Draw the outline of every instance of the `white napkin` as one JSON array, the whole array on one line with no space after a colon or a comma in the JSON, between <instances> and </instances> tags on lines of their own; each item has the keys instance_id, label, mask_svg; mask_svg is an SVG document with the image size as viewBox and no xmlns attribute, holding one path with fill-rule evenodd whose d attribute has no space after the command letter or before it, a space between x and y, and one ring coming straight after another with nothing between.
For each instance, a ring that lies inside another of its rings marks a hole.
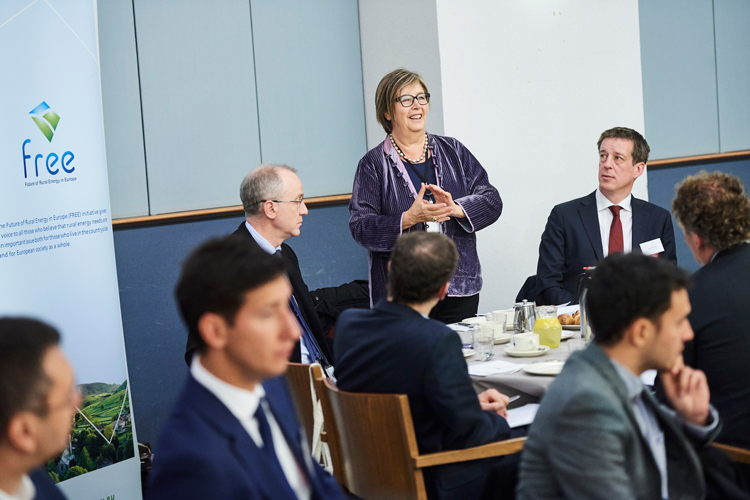
<instances>
[{"instance_id":1,"label":"white napkin","mask_svg":"<svg viewBox=\"0 0 750 500\"><path fill-rule=\"evenodd\" d=\"M521 369L521 365L516 364L501 360L491 361L473 364L468 366L468 372L470 375L481 376L486 376L494 374L503 374L515 372Z\"/></svg>"},{"instance_id":2,"label":"white napkin","mask_svg":"<svg viewBox=\"0 0 750 500\"><path fill-rule=\"evenodd\" d=\"M530 424L532 423L539 408L539 404L528 404L518 408L508 410L507 422L510 427L514 428Z\"/></svg>"}]
</instances>

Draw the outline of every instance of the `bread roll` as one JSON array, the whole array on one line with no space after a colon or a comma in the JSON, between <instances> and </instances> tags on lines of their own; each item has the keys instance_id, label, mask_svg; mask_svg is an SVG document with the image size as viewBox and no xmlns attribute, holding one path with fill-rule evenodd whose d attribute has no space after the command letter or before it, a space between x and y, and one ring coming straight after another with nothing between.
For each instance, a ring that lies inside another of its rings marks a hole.
<instances>
[{"instance_id":1,"label":"bread roll","mask_svg":"<svg viewBox=\"0 0 750 500\"><path fill-rule=\"evenodd\" d=\"M567 314L562 314L558 316L558 319L561 325L572 325L574 320L574 319L571 315Z\"/></svg>"}]
</instances>

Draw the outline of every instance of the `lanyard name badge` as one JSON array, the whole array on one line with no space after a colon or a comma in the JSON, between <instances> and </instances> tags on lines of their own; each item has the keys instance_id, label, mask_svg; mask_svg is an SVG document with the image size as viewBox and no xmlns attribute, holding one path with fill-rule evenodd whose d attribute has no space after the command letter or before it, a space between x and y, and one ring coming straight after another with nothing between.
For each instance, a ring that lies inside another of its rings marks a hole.
<instances>
[{"instance_id":1,"label":"lanyard name badge","mask_svg":"<svg viewBox=\"0 0 750 500\"><path fill-rule=\"evenodd\" d=\"M411 169L424 184L427 185L429 184L428 179L428 170L431 163L431 158L426 158L424 164L424 174L420 173L414 164L408 163L408 165ZM440 232L440 222L435 222L429 221L425 222L426 228L426 232L433 232L437 233ZM430 203L434 203L434 198L430 190L426 190L425 194L425 198L427 198Z\"/></svg>"}]
</instances>

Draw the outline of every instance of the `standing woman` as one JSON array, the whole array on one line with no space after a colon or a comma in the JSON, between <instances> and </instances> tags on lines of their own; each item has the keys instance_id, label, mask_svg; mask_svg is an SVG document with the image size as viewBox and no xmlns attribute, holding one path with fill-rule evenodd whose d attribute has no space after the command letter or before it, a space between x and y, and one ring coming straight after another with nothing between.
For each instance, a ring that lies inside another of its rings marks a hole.
<instances>
[{"instance_id":1,"label":"standing woman","mask_svg":"<svg viewBox=\"0 0 750 500\"><path fill-rule=\"evenodd\" d=\"M439 231L451 237L459 251L458 267L448 290L448 296L433 309L430 316L446 323L456 322L476 314L482 285L481 268L477 254L475 232L488 226L497 220L502 210L502 202L496 189L490 184L485 170L465 146L453 138L428 134L425 129L430 95L426 84L419 74L399 68L385 76L378 85L375 98L377 119L388 134L383 142L371 150L360 160L355 176L350 205L350 230L355 240L368 250L370 267L369 277L372 306L387 296L386 282L388 261L396 240L402 232L419 231Z\"/></svg>"}]
</instances>

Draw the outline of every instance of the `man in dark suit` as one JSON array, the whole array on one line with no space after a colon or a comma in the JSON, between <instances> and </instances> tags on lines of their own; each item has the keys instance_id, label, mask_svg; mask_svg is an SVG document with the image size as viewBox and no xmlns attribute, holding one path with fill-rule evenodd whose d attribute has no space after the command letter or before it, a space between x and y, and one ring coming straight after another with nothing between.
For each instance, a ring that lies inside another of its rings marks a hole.
<instances>
[{"instance_id":1,"label":"man in dark suit","mask_svg":"<svg viewBox=\"0 0 750 500\"><path fill-rule=\"evenodd\" d=\"M266 164L257 168L247 175L241 184L240 193L245 213L246 219L233 234L242 239L250 246L261 249L271 254L278 253L286 261L289 280L292 286L293 294L289 305L300 325L302 335L291 356L290 361L306 363L318 362L330 373L333 362L331 339L325 336L308 289L302 277L297 257L291 247L284 243L286 239L299 235L303 216L308 213L303 198L303 186L294 169L286 165ZM186 352L186 360L189 364L195 348L196 332L190 331Z\"/></svg>"},{"instance_id":2,"label":"man in dark suit","mask_svg":"<svg viewBox=\"0 0 750 500\"><path fill-rule=\"evenodd\" d=\"M187 381L164 428L158 447L159 459L155 461L147 497L151 499L266 499L270 500L341 499L345 498L332 477L312 461L304 436L295 417L294 406L283 378L289 357L301 333L288 304L291 292L283 261L236 238L229 237L203 244L186 261L175 292L183 318L191 329L198 332L197 349Z\"/></svg>"},{"instance_id":3,"label":"man in dark suit","mask_svg":"<svg viewBox=\"0 0 750 500\"><path fill-rule=\"evenodd\" d=\"M617 127L602 133L597 144L599 153L598 189L590 195L555 206L550 215L540 243L536 288L528 299L535 299L540 303L551 304L578 303L580 278L586 269L611 253L631 251L654 255L676 262L674 232L669 211L631 196L634 181L643 174L650 149L643 136L633 129Z\"/></svg>"},{"instance_id":4,"label":"man in dark suit","mask_svg":"<svg viewBox=\"0 0 750 500\"><path fill-rule=\"evenodd\" d=\"M60 335L54 328L35 320L20 318L0 318L0 499L64 500L64 496L54 484L44 466L50 459L57 458L68 445L76 408L81 405L81 396L76 390L73 370L59 346Z\"/></svg>"},{"instance_id":5,"label":"man in dark suit","mask_svg":"<svg viewBox=\"0 0 750 500\"><path fill-rule=\"evenodd\" d=\"M724 427L718 439L723 443L750 448L750 370L747 365L750 358L750 332L747 327L750 323L750 242L750 203L741 181L736 177L718 172L710 173L702 172L696 176L688 177L679 187L673 205L673 211L683 230L685 239L697 262L703 266L693 276L694 286L689 292L693 309L689 317L696 338L685 346L684 359L686 364L704 371L711 389L711 400L722 416Z\"/></svg>"},{"instance_id":6,"label":"man in dark suit","mask_svg":"<svg viewBox=\"0 0 750 500\"><path fill-rule=\"evenodd\" d=\"M587 307L595 337L587 349L573 354L544 397L531 429L522 455L517 495L522 499L694 499L704 499L706 488L698 453L720 430L718 414L709 403L709 391L704 374L682 364L683 344L694 336L687 318L690 310L687 288L689 279L686 273L669 262L636 254L615 254L598 263L590 284ZM639 378L648 369L657 369L672 409L661 405Z\"/></svg>"},{"instance_id":7,"label":"man in dark suit","mask_svg":"<svg viewBox=\"0 0 750 500\"><path fill-rule=\"evenodd\" d=\"M337 358L338 387L345 391L406 394L409 400L418 445L421 453L467 448L510 438L511 432L505 418L508 398L494 390L488 390L477 397L468 374L458 335L442 323L429 319L429 311L447 295L450 280L459 259L455 244L447 236L437 233L416 232L399 237L391 256L388 279L389 298L378 302L372 310L352 309L343 312L339 317L334 347ZM517 464L516 457L506 457L434 467L424 471L429 499L498 497L511 499Z\"/></svg>"}]
</instances>

